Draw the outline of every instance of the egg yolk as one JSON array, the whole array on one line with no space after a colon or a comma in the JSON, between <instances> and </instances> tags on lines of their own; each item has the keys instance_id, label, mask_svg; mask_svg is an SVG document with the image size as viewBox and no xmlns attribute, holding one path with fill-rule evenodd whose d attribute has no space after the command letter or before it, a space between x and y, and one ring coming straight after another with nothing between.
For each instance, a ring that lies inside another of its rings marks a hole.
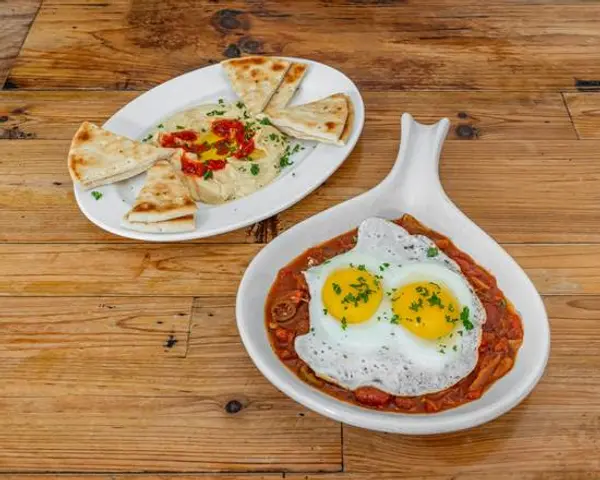
<instances>
[{"instance_id":1,"label":"egg yolk","mask_svg":"<svg viewBox=\"0 0 600 480\"><path fill-rule=\"evenodd\" d=\"M367 321L375 314L381 302L383 294L380 282L375 276L369 273L362 265L357 268L351 267L339 269L330 274L323 286L322 293L322 299L326 312L341 322L343 327L347 324L355 324Z\"/></svg>"},{"instance_id":2,"label":"egg yolk","mask_svg":"<svg viewBox=\"0 0 600 480\"><path fill-rule=\"evenodd\" d=\"M460 317L460 304L450 290L444 284L429 282L416 282L402 286L395 291L392 297L392 307L394 314L398 316L396 323L403 326L416 335L422 338L432 340L448 335L454 328Z\"/></svg>"}]
</instances>

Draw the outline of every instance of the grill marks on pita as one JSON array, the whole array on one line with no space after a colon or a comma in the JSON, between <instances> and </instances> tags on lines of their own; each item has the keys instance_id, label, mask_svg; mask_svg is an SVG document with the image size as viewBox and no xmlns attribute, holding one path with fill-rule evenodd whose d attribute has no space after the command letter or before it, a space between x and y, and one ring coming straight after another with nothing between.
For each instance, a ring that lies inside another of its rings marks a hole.
<instances>
[{"instance_id":1,"label":"grill marks on pita","mask_svg":"<svg viewBox=\"0 0 600 480\"><path fill-rule=\"evenodd\" d=\"M291 62L273 57L251 56L233 59L222 62L222 66L230 80L233 89L244 102L251 113L256 114L262 112L281 83L290 67Z\"/></svg>"},{"instance_id":2,"label":"grill marks on pita","mask_svg":"<svg viewBox=\"0 0 600 480\"><path fill-rule=\"evenodd\" d=\"M197 208L187 189L169 162L164 160L158 162L148 170L146 181L138 196L134 205L124 218L122 224L128 229L146 232L181 232L195 230L194 216Z\"/></svg>"},{"instance_id":3,"label":"grill marks on pita","mask_svg":"<svg viewBox=\"0 0 600 480\"><path fill-rule=\"evenodd\" d=\"M286 107L293 97L303 79L308 67L306 64L296 63L292 63L283 80L271 98L265 110L267 114L283 109Z\"/></svg>"},{"instance_id":4,"label":"grill marks on pita","mask_svg":"<svg viewBox=\"0 0 600 480\"><path fill-rule=\"evenodd\" d=\"M81 184L85 189L89 189L130 178L146 170L157 161L170 157L173 151L134 141L103 129L89 122L83 122L73 138L68 156L68 167L72 180Z\"/></svg>"}]
</instances>

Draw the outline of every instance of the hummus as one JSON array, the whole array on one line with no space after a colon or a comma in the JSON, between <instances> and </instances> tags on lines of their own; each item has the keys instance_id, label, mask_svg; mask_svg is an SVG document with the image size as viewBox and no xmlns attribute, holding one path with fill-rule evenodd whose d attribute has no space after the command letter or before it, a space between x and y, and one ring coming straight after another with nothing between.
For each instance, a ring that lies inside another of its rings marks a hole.
<instances>
[{"instance_id":1,"label":"hummus","mask_svg":"<svg viewBox=\"0 0 600 480\"><path fill-rule=\"evenodd\" d=\"M177 154L173 156L172 162L186 184L195 200L211 204L219 204L246 196L268 184L276 178L281 168L280 164L287 151L288 143L287 136L272 126L268 120L260 120L250 116L242 103L226 104L221 99L218 104L203 105L180 112L164 120L145 140L158 146L180 148Z\"/></svg>"}]
</instances>

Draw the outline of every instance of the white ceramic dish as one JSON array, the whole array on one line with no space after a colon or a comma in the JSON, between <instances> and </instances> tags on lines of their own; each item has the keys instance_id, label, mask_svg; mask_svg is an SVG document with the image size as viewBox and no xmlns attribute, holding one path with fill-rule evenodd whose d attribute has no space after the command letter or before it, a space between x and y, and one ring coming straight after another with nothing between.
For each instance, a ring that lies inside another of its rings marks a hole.
<instances>
[{"instance_id":1,"label":"white ceramic dish","mask_svg":"<svg viewBox=\"0 0 600 480\"><path fill-rule=\"evenodd\" d=\"M97 200L79 185L74 186L75 196L79 206L88 219L103 229L120 236L147 241L179 241L207 237L244 227L269 217L295 204L324 182L344 161L353 149L362 131L364 123L364 104L358 89L351 80L342 73L329 66L305 59L286 58L309 64L309 69L291 104L302 104L339 92L348 94L354 103L355 119L351 135L346 145L342 147L312 142L301 142L306 148L292 157L293 165L285 168L271 184L244 198L216 206L198 203L196 230L192 232L164 234L135 232L124 228L120 225L121 219L130 208L143 184L145 173L125 181L92 189L102 193L102 198ZM140 139L163 119L183 110L206 103L215 103L220 97L227 101L238 100L221 68L218 64L187 73L162 84L138 97L120 110L103 125L105 129L135 139Z\"/></svg>"},{"instance_id":2,"label":"white ceramic dish","mask_svg":"<svg viewBox=\"0 0 600 480\"><path fill-rule=\"evenodd\" d=\"M392 171L378 186L363 194L310 218L276 238L257 255L246 270L238 291L236 307L237 324L243 342L249 354L261 372L278 388L292 398L319 413L345 423L374 430L407 434L431 434L455 431L472 427L491 420L508 411L525 398L541 378L548 359L550 342L548 321L543 302L531 281L515 261L489 236L463 214L446 195L439 180L439 157L449 124L447 118L432 126L420 125L408 113L402 116L402 141L398 157ZM268 292L279 269L307 249L353 228L366 218L376 216L391 219L399 218L405 213L410 213L429 227L447 236L460 248L495 275L500 287L522 315L524 327L524 340L513 369L490 388L479 400L437 414L413 415L379 412L341 402L305 384L286 368L273 352L268 339L264 321L264 306Z\"/></svg>"}]
</instances>

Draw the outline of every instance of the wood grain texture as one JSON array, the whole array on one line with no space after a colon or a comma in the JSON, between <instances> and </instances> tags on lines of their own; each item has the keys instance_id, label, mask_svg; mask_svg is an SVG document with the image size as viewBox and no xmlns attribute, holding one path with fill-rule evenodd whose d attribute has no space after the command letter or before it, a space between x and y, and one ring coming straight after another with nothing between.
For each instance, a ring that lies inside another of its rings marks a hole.
<instances>
[{"instance_id":1,"label":"wood grain texture","mask_svg":"<svg viewBox=\"0 0 600 480\"><path fill-rule=\"evenodd\" d=\"M580 138L585 139L600 139L600 92L589 92L585 93L581 93L564 93L564 97L574 124Z\"/></svg>"},{"instance_id":2,"label":"wood grain texture","mask_svg":"<svg viewBox=\"0 0 600 480\"><path fill-rule=\"evenodd\" d=\"M599 141L463 141L447 142L442 155L441 170L442 182L448 194L466 214L500 242L600 242L600 230L596 227L600 222L600 178L597 174L597 152L600 147ZM0 220L0 242L124 242L121 238L109 234L92 225L77 208L65 162L69 142L58 140L31 140L0 143L6 147L0 150L0 206L3 210ZM390 129L386 139L376 130L366 131L353 153L336 173L318 190L271 221L256 227L196 242L201 243L250 243L267 241L274 235L323 210L372 188L384 178L391 168L396 157L400 133L398 128L394 134Z\"/></svg>"},{"instance_id":3,"label":"wood grain texture","mask_svg":"<svg viewBox=\"0 0 600 480\"><path fill-rule=\"evenodd\" d=\"M104 355L110 349L120 362L125 358L154 355L164 355L185 356L191 313L192 299L188 297L155 298L74 298L70 297L40 298L21 298L9 297L0 301L0 358L24 358L49 353L60 355Z\"/></svg>"},{"instance_id":4,"label":"wood grain texture","mask_svg":"<svg viewBox=\"0 0 600 480\"><path fill-rule=\"evenodd\" d=\"M158 295L172 296L191 295L201 297L235 295L238 284L247 265L260 249L261 245L178 245L168 244L122 245L25 244L0 246L0 295L23 296L46 296L63 295L84 296L107 295L113 296ZM526 245L505 245L506 250L517 260L530 276L542 294L600 294L600 244L566 245Z\"/></svg>"},{"instance_id":5,"label":"wood grain texture","mask_svg":"<svg viewBox=\"0 0 600 480\"><path fill-rule=\"evenodd\" d=\"M38 10L41 0L0 0L0 24L2 27L0 30L0 88L2 87L26 37L30 26Z\"/></svg>"},{"instance_id":6,"label":"wood grain texture","mask_svg":"<svg viewBox=\"0 0 600 480\"><path fill-rule=\"evenodd\" d=\"M316 4L312 2L240 1L228 2L226 6L216 2L113 0L108 2L71 0L53 0L45 2L10 75L10 81L21 88L148 88L186 71L219 61L231 55L259 53L305 57L328 63L342 70L366 89L454 89L553 90L572 88L577 79L597 80L600 76L598 21L600 17L600 5L588 2L548 2L544 5L514 1L474 2L437 1L424 8L421 2L361 2Z\"/></svg>"},{"instance_id":7,"label":"wood grain texture","mask_svg":"<svg viewBox=\"0 0 600 480\"><path fill-rule=\"evenodd\" d=\"M453 475L459 478L466 474L488 478L488 474L501 475L507 472L517 472L525 478L562 478L562 474L576 478L600 474L600 462L597 454L600 444L600 357L595 353L598 347L588 343L600 335L600 304L596 296L593 300L580 297L556 297L545 300L551 321L553 347L548 367L543 379L533 392L521 405L491 423L463 432L427 437L407 437L370 432L350 427L344 427L344 455L346 470L350 472L396 471L408 476Z\"/></svg>"},{"instance_id":8,"label":"wood grain texture","mask_svg":"<svg viewBox=\"0 0 600 480\"><path fill-rule=\"evenodd\" d=\"M294 480L396 480L400 479L405 480L481 480L481 476L477 474L462 473L457 475L440 474L423 476L419 475L408 475L404 473L399 478L397 473L358 474L346 473L320 474L315 475L293 474L284 475L244 476L236 476L234 480L277 480L281 479ZM564 471L559 474L550 473L546 474L508 473L500 472L486 475L486 479L493 480L596 480L594 472L576 471ZM188 480L197 479L198 477L172 476L166 475L147 477L148 476L118 475L115 480ZM200 477L203 480L226 480L234 478L222 475L212 476Z\"/></svg>"},{"instance_id":9,"label":"wood grain texture","mask_svg":"<svg viewBox=\"0 0 600 480\"><path fill-rule=\"evenodd\" d=\"M412 113L419 122L431 123L448 116L452 123L448 140L500 140L577 139L560 94L556 93L521 92L478 92L460 91L438 92L416 92L389 91L385 92L364 92L366 116L365 134L374 137L378 135L384 138L397 133L400 114L406 111ZM0 118L5 119L0 125L0 139L59 139L70 140L80 124L85 120L100 124L126 104L138 96L141 92L125 91L11 91L0 92Z\"/></svg>"},{"instance_id":10,"label":"wood grain texture","mask_svg":"<svg viewBox=\"0 0 600 480\"><path fill-rule=\"evenodd\" d=\"M52 331L66 331L64 323L70 321L71 342L90 335L87 322L70 313L46 315L36 333L32 324L28 336L21 336L24 354L2 351L0 395L0 406L4 414L0 418L0 471L32 472L37 471L85 472L152 471L335 471L341 469L341 441L339 424L306 410L277 391L257 371L237 338L228 343L214 337L216 323L234 328L233 308L215 318L201 315L202 306L194 311L191 337L195 339L185 358L161 355L152 349L138 347L136 355L122 356L123 342L114 342L113 318L95 318L106 330L96 329L102 348L87 347L85 340L80 348L40 348ZM132 315L136 311L155 310L160 316L160 306L179 311L184 299L162 299L158 298L134 309L133 298L127 307ZM111 299L76 299L73 304L82 310ZM13 299L12 308L18 318L28 312L26 304ZM38 310L69 310L55 304L44 307L39 299ZM7 343L15 335L9 331L0 343ZM235 412L227 405L233 401L240 409ZM117 307L110 312L118 318ZM144 342L145 331L138 336Z\"/></svg>"}]
</instances>

